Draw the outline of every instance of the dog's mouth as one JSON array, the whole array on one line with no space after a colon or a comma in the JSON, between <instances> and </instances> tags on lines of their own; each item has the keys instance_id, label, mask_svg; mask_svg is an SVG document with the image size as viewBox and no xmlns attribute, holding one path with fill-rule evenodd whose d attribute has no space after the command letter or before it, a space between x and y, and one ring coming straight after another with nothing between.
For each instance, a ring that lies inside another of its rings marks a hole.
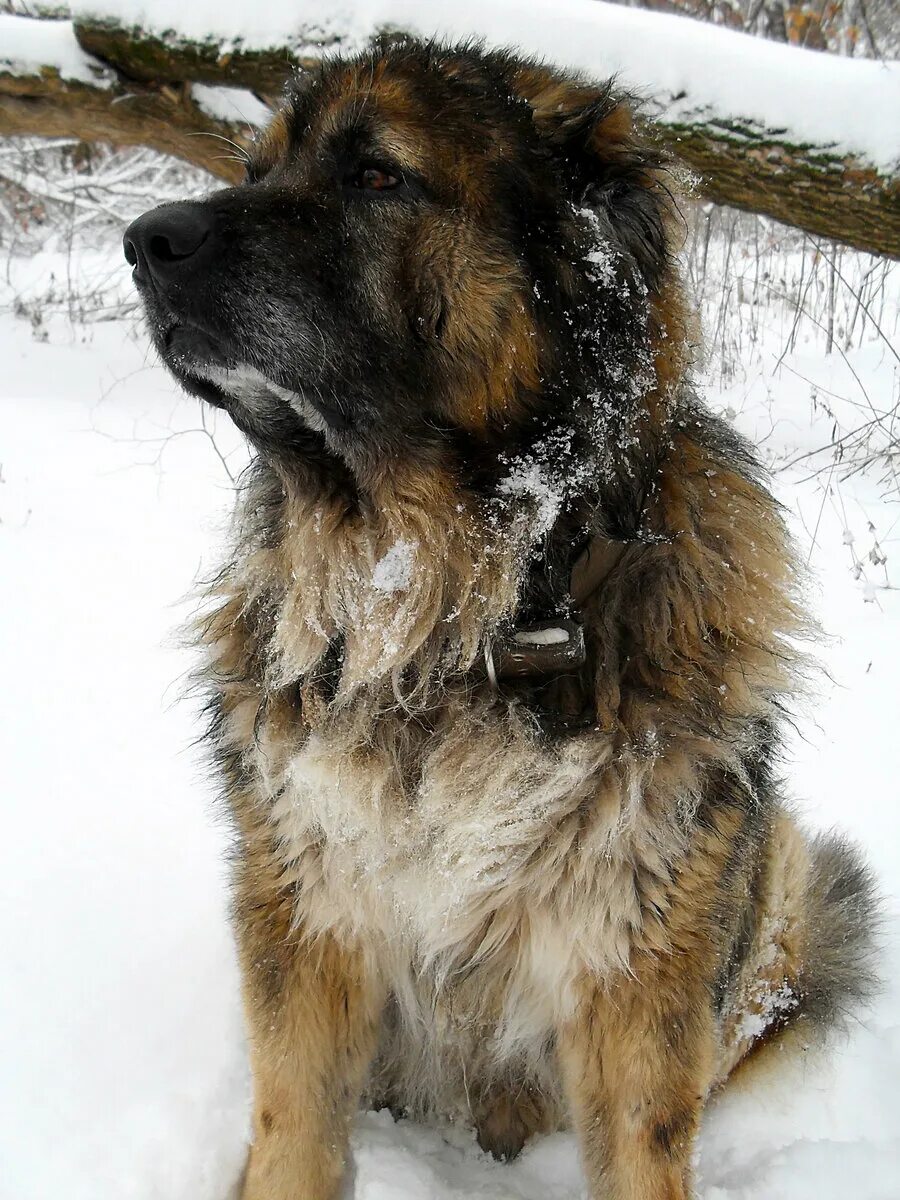
<instances>
[{"instance_id":1,"label":"dog's mouth","mask_svg":"<svg viewBox=\"0 0 900 1200\"><path fill-rule=\"evenodd\" d=\"M162 339L166 356L173 364L187 370L193 367L215 366L227 369L232 368L236 365L236 361L219 341L199 327L181 323L172 324L164 333Z\"/></svg>"},{"instance_id":2,"label":"dog's mouth","mask_svg":"<svg viewBox=\"0 0 900 1200\"><path fill-rule=\"evenodd\" d=\"M202 383L204 396L214 404L227 408L236 403L260 416L283 405L289 406L308 427L320 433L348 433L353 427L353 421L342 405L328 402L317 390L295 385L289 388L248 362L243 354L227 347L223 342L200 327L178 321L167 328L161 338L165 361L176 373Z\"/></svg>"}]
</instances>

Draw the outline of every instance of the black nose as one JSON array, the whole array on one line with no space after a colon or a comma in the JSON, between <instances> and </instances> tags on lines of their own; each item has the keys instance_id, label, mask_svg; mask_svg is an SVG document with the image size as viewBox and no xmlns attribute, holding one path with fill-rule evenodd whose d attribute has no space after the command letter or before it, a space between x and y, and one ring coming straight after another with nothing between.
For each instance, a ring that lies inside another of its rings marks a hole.
<instances>
[{"instance_id":1,"label":"black nose","mask_svg":"<svg viewBox=\"0 0 900 1200\"><path fill-rule=\"evenodd\" d=\"M198 202L183 202L163 205L140 216L126 230L123 241L124 257L135 269L135 278L146 283L151 279L161 284L171 283L184 277L208 258L211 252L214 221L213 215L205 204Z\"/></svg>"}]
</instances>

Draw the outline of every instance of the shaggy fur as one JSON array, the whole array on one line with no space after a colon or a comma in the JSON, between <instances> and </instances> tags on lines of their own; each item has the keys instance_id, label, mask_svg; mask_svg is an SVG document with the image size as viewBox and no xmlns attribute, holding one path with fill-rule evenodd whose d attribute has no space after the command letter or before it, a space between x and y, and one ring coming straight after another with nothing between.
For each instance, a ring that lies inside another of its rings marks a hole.
<instances>
[{"instance_id":1,"label":"shaggy fur","mask_svg":"<svg viewBox=\"0 0 900 1200\"><path fill-rule=\"evenodd\" d=\"M781 800L774 772L780 711L798 676L797 639L807 632L784 524L749 448L703 408L690 389L691 328L673 259L678 226L670 169L634 129L628 98L506 54L388 39L356 59L335 59L293 82L240 187L145 215L125 237L159 351L187 389L228 410L258 451L240 503L233 557L214 584L201 630L212 716L210 739L239 838L233 891L255 1082L255 1129L244 1200L333 1200L340 1186L349 1122L359 1101L474 1123L483 1147L508 1157L534 1132L575 1124L593 1194L608 1200L686 1200L692 1144L705 1100L744 1060L791 1029L804 1044L865 992L871 911L870 878L844 842L805 839ZM523 624L570 617L584 626L584 664L495 682L485 660ZM569 594L571 570L586 547L614 549L609 568L576 610Z\"/></svg>"}]
</instances>

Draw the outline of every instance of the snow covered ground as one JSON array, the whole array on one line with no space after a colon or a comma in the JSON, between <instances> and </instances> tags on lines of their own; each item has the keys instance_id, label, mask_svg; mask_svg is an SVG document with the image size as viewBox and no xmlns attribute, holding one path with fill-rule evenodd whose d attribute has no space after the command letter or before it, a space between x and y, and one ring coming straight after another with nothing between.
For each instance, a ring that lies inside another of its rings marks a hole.
<instances>
[{"instance_id":1,"label":"snow covered ground","mask_svg":"<svg viewBox=\"0 0 900 1200\"><path fill-rule=\"evenodd\" d=\"M0 727L0 946L0 1200L225 1200L242 1165L248 1126L248 1081L234 955L226 918L224 834L193 738L198 728L190 703L178 699L190 658L175 636L194 581L214 566L243 449L223 418L203 427L199 405L178 395L129 319L69 322L65 303L39 305L54 271L60 295L70 274L127 291L127 270L114 243L90 250L78 242L74 258L50 252L22 262L0 300L0 537L2 704ZM900 593L884 585L899 573L900 505L884 498L877 474L804 478L825 459L802 460L777 478L816 576L814 599L832 641L822 651L828 670L800 723L788 767L790 786L811 826L843 828L864 844L889 899L883 962L885 989L870 1013L857 1014L822 1059L789 1065L765 1087L726 1095L706 1117L699 1167L701 1200L896 1200L900 1195L900 814ZM465 1131L425 1128L372 1112L359 1117L354 1140L353 1200L573 1200L585 1196L573 1141L562 1135L539 1140L514 1165L493 1164ZM835 408L890 405L898 367L883 339L875 337L843 355L800 341L775 374L781 338L772 338L714 399L783 463L828 441ZM876 541L888 563L866 558Z\"/></svg>"}]
</instances>

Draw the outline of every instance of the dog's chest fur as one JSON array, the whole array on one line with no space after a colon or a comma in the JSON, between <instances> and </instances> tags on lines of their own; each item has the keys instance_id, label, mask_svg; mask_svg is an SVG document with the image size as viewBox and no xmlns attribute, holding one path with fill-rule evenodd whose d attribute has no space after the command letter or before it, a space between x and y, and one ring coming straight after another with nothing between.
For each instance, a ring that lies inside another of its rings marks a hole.
<instances>
[{"instance_id":1,"label":"dog's chest fur","mask_svg":"<svg viewBox=\"0 0 900 1200\"><path fill-rule=\"evenodd\" d=\"M615 752L609 737L595 732L554 745L543 742L513 711L495 704L458 704L446 709L438 726L416 736L399 716L388 720L373 745L354 749L340 730L313 733L272 771L273 757L261 747L257 764L259 785L287 880L295 887L298 921L308 930L328 930L364 945L401 1005L418 1009L453 991L456 1016L465 1024L486 1025L509 1052L539 1043L569 1002L569 982L585 966L604 973L625 966L648 905L664 906L671 865L683 845L680 820L662 815L654 801L654 755ZM478 985L459 988L459 981L478 977Z\"/></svg>"}]
</instances>

